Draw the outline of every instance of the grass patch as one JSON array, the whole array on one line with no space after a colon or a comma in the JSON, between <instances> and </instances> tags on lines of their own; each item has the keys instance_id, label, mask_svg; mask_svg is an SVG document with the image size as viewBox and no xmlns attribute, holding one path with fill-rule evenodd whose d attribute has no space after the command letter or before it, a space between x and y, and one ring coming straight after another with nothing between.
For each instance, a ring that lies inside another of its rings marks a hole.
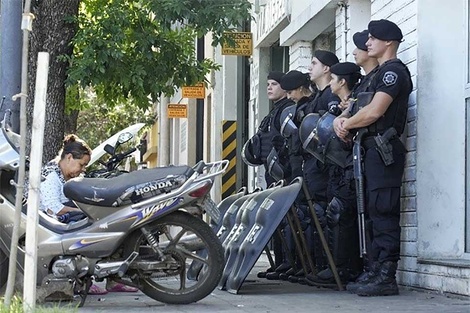
<instances>
[{"instance_id":1,"label":"grass patch","mask_svg":"<svg viewBox=\"0 0 470 313\"><path fill-rule=\"evenodd\" d=\"M40 305L36 305L35 312L40 313L71 313L78 312L78 308L73 307L69 304L62 305L55 303L48 305L49 304L38 306ZM0 297L0 313L24 313L22 299L16 296L14 296L11 301L11 303L9 308L4 305L4 299Z\"/></svg>"}]
</instances>

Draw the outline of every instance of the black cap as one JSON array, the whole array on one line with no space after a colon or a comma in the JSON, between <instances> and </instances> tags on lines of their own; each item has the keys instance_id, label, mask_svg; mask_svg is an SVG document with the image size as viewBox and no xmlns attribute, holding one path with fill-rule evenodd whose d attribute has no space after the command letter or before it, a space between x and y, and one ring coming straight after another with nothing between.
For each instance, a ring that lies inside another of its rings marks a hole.
<instances>
[{"instance_id":1,"label":"black cap","mask_svg":"<svg viewBox=\"0 0 470 313\"><path fill-rule=\"evenodd\" d=\"M280 81L281 87L282 89L288 91L296 89L302 86L308 85L312 82L310 80L309 74L300 72L301 71L293 70L286 73L281 79L281 83Z\"/></svg>"},{"instance_id":2,"label":"black cap","mask_svg":"<svg viewBox=\"0 0 470 313\"><path fill-rule=\"evenodd\" d=\"M384 19L377 20L371 21L368 25L368 30L370 35L380 40L387 41L399 41L399 42L403 39L403 35L401 30L395 23Z\"/></svg>"},{"instance_id":3,"label":"black cap","mask_svg":"<svg viewBox=\"0 0 470 313\"><path fill-rule=\"evenodd\" d=\"M368 50L366 44L366 43L368 40L369 31L368 30L364 30L360 32L356 32L353 36L353 41L357 48L361 50L367 51Z\"/></svg>"},{"instance_id":4,"label":"black cap","mask_svg":"<svg viewBox=\"0 0 470 313\"><path fill-rule=\"evenodd\" d=\"M339 62L339 61L336 55L333 53L329 51L325 50L316 50L314 54L315 57L323 64L331 67L333 65Z\"/></svg>"},{"instance_id":5,"label":"black cap","mask_svg":"<svg viewBox=\"0 0 470 313\"><path fill-rule=\"evenodd\" d=\"M270 80L274 80L280 83L281 79L285 74L285 73L278 71L272 71L268 74L267 79Z\"/></svg>"},{"instance_id":6,"label":"black cap","mask_svg":"<svg viewBox=\"0 0 470 313\"><path fill-rule=\"evenodd\" d=\"M342 62L334 65L330 68L330 72L333 74L338 75L348 75L356 73L360 73L360 67L354 63L350 62Z\"/></svg>"}]
</instances>

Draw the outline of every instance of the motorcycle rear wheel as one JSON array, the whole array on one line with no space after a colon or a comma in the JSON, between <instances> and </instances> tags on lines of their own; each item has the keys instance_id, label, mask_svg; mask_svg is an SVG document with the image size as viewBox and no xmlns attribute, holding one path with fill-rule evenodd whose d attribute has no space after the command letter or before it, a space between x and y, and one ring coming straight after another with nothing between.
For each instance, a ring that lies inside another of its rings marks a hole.
<instances>
[{"instance_id":1,"label":"motorcycle rear wheel","mask_svg":"<svg viewBox=\"0 0 470 313\"><path fill-rule=\"evenodd\" d=\"M224 252L220 241L208 225L199 218L185 212L177 211L166 216L146 226L146 227L155 238L168 261L162 261L170 266L165 270L150 269L144 270L137 265L138 268L130 268L128 273L144 294L160 302L171 304L188 304L201 300L211 293L216 287L221 278L224 266ZM137 264L157 264L160 259L152 249L143 233L138 230L125 243L127 256L134 251L140 252L135 262ZM195 260L204 264L204 268L195 280L188 279L188 270L191 264ZM196 253L204 249L207 251L207 256L202 258Z\"/></svg>"}]
</instances>

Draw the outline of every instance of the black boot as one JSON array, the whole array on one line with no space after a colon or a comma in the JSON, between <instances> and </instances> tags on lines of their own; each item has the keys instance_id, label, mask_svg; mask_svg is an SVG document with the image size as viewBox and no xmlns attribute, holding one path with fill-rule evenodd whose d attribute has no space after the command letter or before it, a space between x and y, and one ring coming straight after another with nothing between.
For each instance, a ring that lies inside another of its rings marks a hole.
<instances>
[{"instance_id":1,"label":"black boot","mask_svg":"<svg viewBox=\"0 0 470 313\"><path fill-rule=\"evenodd\" d=\"M382 263L380 269L375 277L370 280L367 284L357 288L356 293L360 296L377 296L398 295L399 291L395 277L397 266L397 262L387 261Z\"/></svg>"},{"instance_id":2,"label":"black boot","mask_svg":"<svg viewBox=\"0 0 470 313\"><path fill-rule=\"evenodd\" d=\"M305 279L308 285L320 287L332 288L337 289L337 284L334 275L331 269L328 266L328 268L320 272L315 275L307 275ZM338 275L340 280L342 284L346 284L351 279L350 270L343 268L337 268Z\"/></svg>"},{"instance_id":3,"label":"black boot","mask_svg":"<svg viewBox=\"0 0 470 313\"><path fill-rule=\"evenodd\" d=\"M274 271L275 270L271 267L270 267L264 271L261 271L257 273L257 277L260 278L266 278L267 273L270 273Z\"/></svg>"},{"instance_id":4,"label":"black boot","mask_svg":"<svg viewBox=\"0 0 470 313\"><path fill-rule=\"evenodd\" d=\"M266 273L265 278L269 280L278 280L280 274L285 272L292 268L291 267L289 263L283 263L277 267L273 272L270 272Z\"/></svg>"},{"instance_id":5,"label":"black boot","mask_svg":"<svg viewBox=\"0 0 470 313\"><path fill-rule=\"evenodd\" d=\"M376 262L373 262L369 269L367 269L362 273L358 276L356 280L347 284L346 289L352 293L356 293L357 289L367 284L376 276L380 269L380 263Z\"/></svg>"}]
</instances>

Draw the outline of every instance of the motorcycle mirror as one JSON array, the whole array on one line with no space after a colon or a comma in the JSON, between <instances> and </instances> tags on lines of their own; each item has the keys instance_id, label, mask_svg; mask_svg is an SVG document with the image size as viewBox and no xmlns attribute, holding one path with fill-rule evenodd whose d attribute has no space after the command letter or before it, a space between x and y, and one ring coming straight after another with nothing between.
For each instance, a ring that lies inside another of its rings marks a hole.
<instances>
[{"instance_id":1,"label":"motorcycle mirror","mask_svg":"<svg viewBox=\"0 0 470 313\"><path fill-rule=\"evenodd\" d=\"M106 144L104 148L104 151L111 155L114 155L115 150L111 145L107 144Z\"/></svg>"},{"instance_id":2,"label":"motorcycle mirror","mask_svg":"<svg viewBox=\"0 0 470 313\"><path fill-rule=\"evenodd\" d=\"M117 142L120 144L126 143L127 142L133 138L133 134L129 132L124 132L119 135Z\"/></svg>"}]
</instances>

